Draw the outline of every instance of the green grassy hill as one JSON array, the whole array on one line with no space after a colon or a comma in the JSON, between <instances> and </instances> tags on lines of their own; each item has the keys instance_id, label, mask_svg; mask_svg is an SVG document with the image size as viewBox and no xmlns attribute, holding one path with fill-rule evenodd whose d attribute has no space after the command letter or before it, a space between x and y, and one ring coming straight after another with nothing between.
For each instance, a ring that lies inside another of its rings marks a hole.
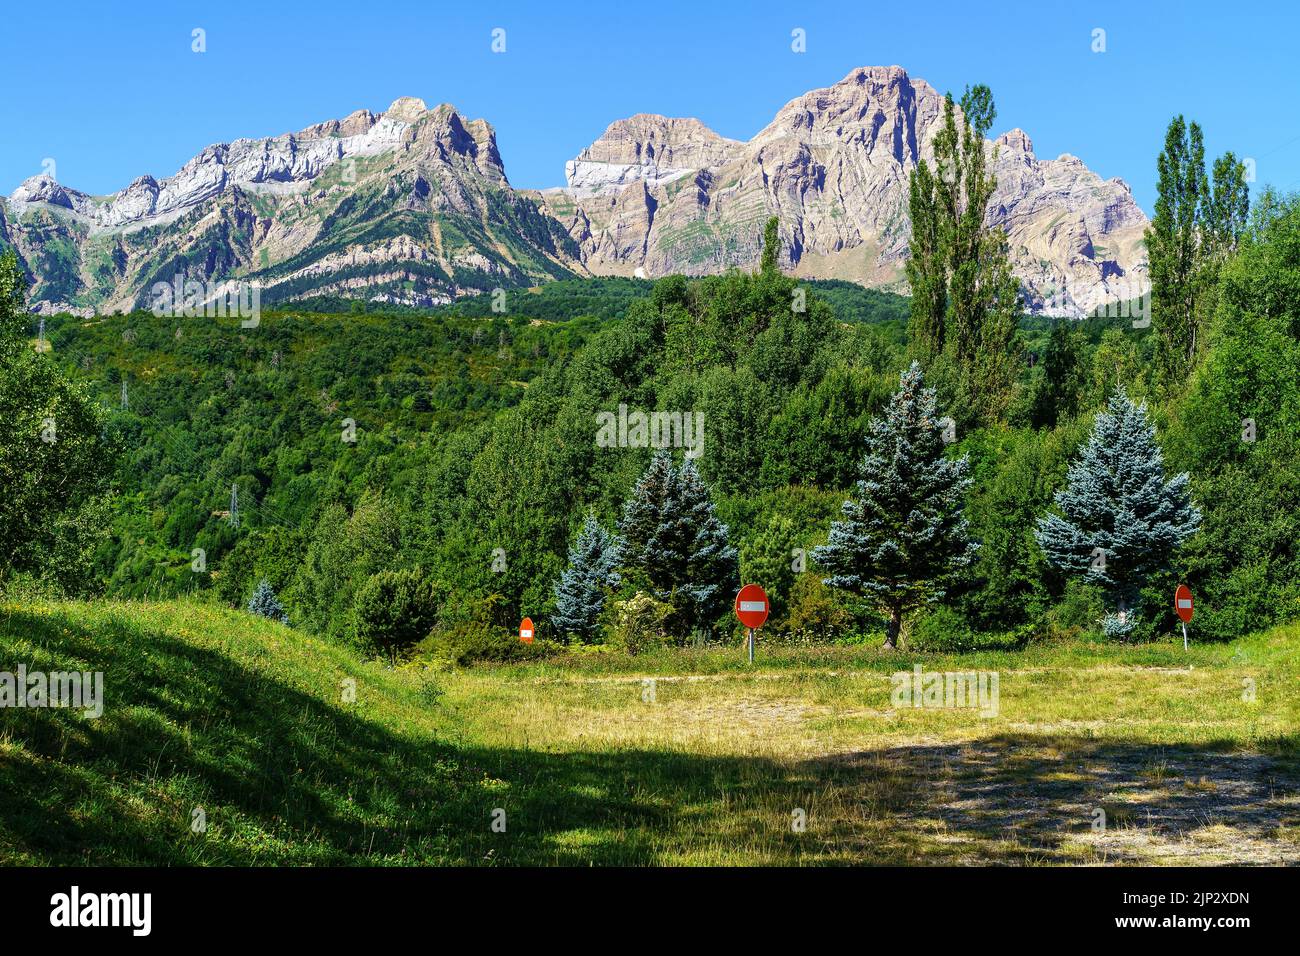
<instances>
[{"instance_id":1,"label":"green grassy hill","mask_svg":"<svg viewBox=\"0 0 1300 956\"><path fill-rule=\"evenodd\" d=\"M866 647L760 648L758 666L747 668L738 649L666 650L645 658L598 655L448 673L361 661L350 651L244 613L184 602L27 602L0 605L0 669L103 671L106 707L97 721L68 710L0 709L0 864L961 863L965 862L1132 863L1300 862L1300 809L1296 808L1299 626L1292 625L1225 645L1194 646L1188 655L1173 641L1137 647L1081 643L966 655L888 655ZM997 670L1001 675L1001 713L992 721L964 710L910 710L891 707L889 675L916 663L930 670ZM1091 826L1095 809L1105 809L1110 827L1099 835ZM491 830L495 808L506 810L506 832ZM206 812L206 833L190 829L198 807ZM795 809L806 813L806 830L790 826ZM355 702L343 700L347 680L355 681ZM1249 679L1256 699L1242 699Z\"/></svg>"},{"instance_id":2,"label":"green grassy hill","mask_svg":"<svg viewBox=\"0 0 1300 956\"><path fill-rule=\"evenodd\" d=\"M106 707L98 721L67 710L0 710L0 862L39 864L294 864L413 861L463 863L477 858L477 842L469 831L469 807L483 804L496 782L458 761L439 737L426 681L414 672L395 672L289 629L242 613L188 603L10 605L0 618L0 648L6 669L21 660L31 669L103 671ZM192 812L202 806L207 816L206 834L191 832ZM356 703L343 703L343 681L356 681Z\"/></svg>"}]
</instances>

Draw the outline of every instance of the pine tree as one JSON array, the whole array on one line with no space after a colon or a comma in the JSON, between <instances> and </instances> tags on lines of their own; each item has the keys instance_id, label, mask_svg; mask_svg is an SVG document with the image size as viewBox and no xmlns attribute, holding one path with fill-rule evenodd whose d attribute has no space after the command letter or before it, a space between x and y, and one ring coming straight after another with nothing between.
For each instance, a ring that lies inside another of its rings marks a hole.
<instances>
[{"instance_id":1,"label":"pine tree","mask_svg":"<svg viewBox=\"0 0 1300 956\"><path fill-rule=\"evenodd\" d=\"M556 608L551 620L558 632L587 640L594 636L599 618L604 606L607 590L618 586L621 578L616 569L619 555L618 541L589 513L569 553L567 566L554 586Z\"/></svg>"},{"instance_id":2,"label":"pine tree","mask_svg":"<svg viewBox=\"0 0 1300 956\"><path fill-rule=\"evenodd\" d=\"M684 588L693 606L689 618L696 625L707 625L726 609L737 587L738 571L737 549L730 544L728 527L717 518L707 485L703 481L693 460L685 459L678 468L679 510L676 522L689 538Z\"/></svg>"},{"instance_id":3,"label":"pine tree","mask_svg":"<svg viewBox=\"0 0 1300 956\"><path fill-rule=\"evenodd\" d=\"M969 539L963 498L972 481L967 476L968 458L950 459L944 456L943 426L937 414L934 390L925 388L920 365L915 362L901 375L900 390L891 397L885 416L872 421L867 434L867 449L853 495L842 505L843 520L832 523L828 544L813 550L813 559L830 574L823 583L869 598L887 617L885 648L894 649L904 614L943 595L958 573L971 563L979 546Z\"/></svg>"},{"instance_id":4,"label":"pine tree","mask_svg":"<svg viewBox=\"0 0 1300 956\"><path fill-rule=\"evenodd\" d=\"M269 582L264 577L259 582L249 602L247 610L251 613L272 619L288 625L288 618L281 603L275 593Z\"/></svg>"},{"instance_id":5,"label":"pine tree","mask_svg":"<svg viewBox=\"0 0 1300 956\"><path fill-rule=\"evenodd\" d=\"M662 449L654 454L648 467L634 486L624 505L618 529L621 546L621 563L624 568L642 570L649 581L670 580L671 569L678 556L665 554L662 544L657 540L664 516L676 507L673 500L675 472L671 452Z\"/></svg>"},{"instance_id":6,"label":"pine tree","mask_svg":"<svg viewBox=\"0 0 1300 956\"><path fill-rule=\"evenodd\" d=\"M726 606L737 579L737 552L730 544L727 526L717 518L709 492L693 461L687 460L675 467L669 450L658 451L626 502L619 530L623 567L644 578L659 600L671 602L686 628L707 628Z\"/></svg>"},{"instance_id":7,"label":"pine tree","mask_svg":"<svg viewBox=\"0 0 1300 956\"><path fill-rule=\"evenodd\" d=\"M1144 405L1136 406L1120 388L1110 398L1107 411L1098 415L1088 442L1067 473L1067 486L1055 495L1057 511L1039 519L1035 537L1049 562L1067 573L1078 574L1106 589L1110 606L1119 611L1104 622L1108 634L1127 635L1136 623L1138 592L1148 576L1167 567L1176 548L1200 527L1200 514L1189 498L1189 477L1185 472L1165 481L1162 453Z\"/></svg>"}]
</instances>

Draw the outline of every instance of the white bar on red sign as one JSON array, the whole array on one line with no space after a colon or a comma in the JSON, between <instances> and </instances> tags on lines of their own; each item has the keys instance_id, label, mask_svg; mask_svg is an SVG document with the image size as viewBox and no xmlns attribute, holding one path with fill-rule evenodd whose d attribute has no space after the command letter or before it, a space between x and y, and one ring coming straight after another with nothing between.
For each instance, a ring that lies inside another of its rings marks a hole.
<instances>
[{"instance_id":1,"label":"white bar on red sign","mask_svg":"<svg viewBox=\"0 0 1300 956\"><path fill-rule=\"evenodd\" d=\"M762 601L740 601L740 610L744 612L760 612L766 610L766 603Z\"/></svg>"},{"instance_id":2,"label":"white bar on red sign","mask_svg":"<svg viewBox=\"0 0 1300 956\"><path fill-rule=\"evenodd\" d=\"M520 632L522 637L529 637L533 636L533 631L530 629L524 629Z\"/></svg>"},{"instance_id":3,"label":"white bar on red sign","mask_svg":"<svg viewBox=\"0 0 1300 956\"><path fill-rule=\"evenodd\" d=\"M1192 608L1192 601L1187 599L1179 599L1176 605L1180 608Z\"/></svg>"}]
</instances>

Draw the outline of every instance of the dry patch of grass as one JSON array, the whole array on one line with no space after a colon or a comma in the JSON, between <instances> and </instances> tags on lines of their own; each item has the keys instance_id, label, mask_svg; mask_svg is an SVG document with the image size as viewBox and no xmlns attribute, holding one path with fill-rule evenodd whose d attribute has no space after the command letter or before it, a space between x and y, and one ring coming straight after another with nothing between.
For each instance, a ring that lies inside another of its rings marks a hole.
<instances>
[{"instance_id":1,"label":"dry patch of grass","mask_svg":"<svg viewBox=\"0 0 1300 956\"><path fill-rule=\"evenodd\" d=\"M888 672L879 668L819 667L695 674L664 674L662 662L644 674L520 673L509 683L499 670L472 671L451 676L448 695L477 738L562 753L580 750L610 755L652 751L723 760L755 760L739 791L694 798L690 829L656 841L662 859L673 862L1011 863L1139 864L1300 863L1298 784L1295 755L1293 671L1288 662L1223 658L1198 667L1124 666L1111 660L1001 669L998 716L986 719L973 710L894 707ZM1243 701L1242 676L1270 692ZM791 817L802 810L805 830L792 830Z\"/></svg>"}]
</instances>

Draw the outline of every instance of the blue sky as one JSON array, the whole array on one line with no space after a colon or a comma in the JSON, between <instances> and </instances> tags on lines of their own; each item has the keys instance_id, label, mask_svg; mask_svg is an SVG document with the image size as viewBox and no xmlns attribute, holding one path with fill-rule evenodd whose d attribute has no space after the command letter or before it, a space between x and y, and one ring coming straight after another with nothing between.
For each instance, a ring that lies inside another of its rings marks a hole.
<instances>
[{"instance_id":1,"label":"blue sky","mask_svg":"<svg viewBox=\"0 0 1300 956\"><path fill-rule=\"evenodd\" d=\"M520 188L562 184L564 163L619 118L639 111L694 116L725 136L747 140L786 102L807 90L835 83L857 65L898 64L944 91L980 81L992 87L999 109L996 132L1018 126L1028 131L1040 158L1073 152L1104 177L1119 176L1131 183L1140 206L1151 212L1156 158L1169 116L1181 112L1203 124L1211 157L1229 148L1256 161L1258 183L1300 189L1300 72L1294 64L1300 39L1300 4L1276 2L979 3L915 2L601 3L588 13L579 4L392 2L131 2L48 2L8 5L0 38L7 95L0 97L0 190L6 194L52 158L59 181L95 194L116 191L144 172L167 177L208 143L288 132L365 107L378 112L402 94L445 103L494 124L509 179ZM791 30L806 30L807 52L791 52ZM206 30L207 53L191 52L193 29ZM492 53L492 29L505 29L506 53ZM1106 52L1092 52L1094 29L1105 30Z\"/></svg>"}]
</instances>

